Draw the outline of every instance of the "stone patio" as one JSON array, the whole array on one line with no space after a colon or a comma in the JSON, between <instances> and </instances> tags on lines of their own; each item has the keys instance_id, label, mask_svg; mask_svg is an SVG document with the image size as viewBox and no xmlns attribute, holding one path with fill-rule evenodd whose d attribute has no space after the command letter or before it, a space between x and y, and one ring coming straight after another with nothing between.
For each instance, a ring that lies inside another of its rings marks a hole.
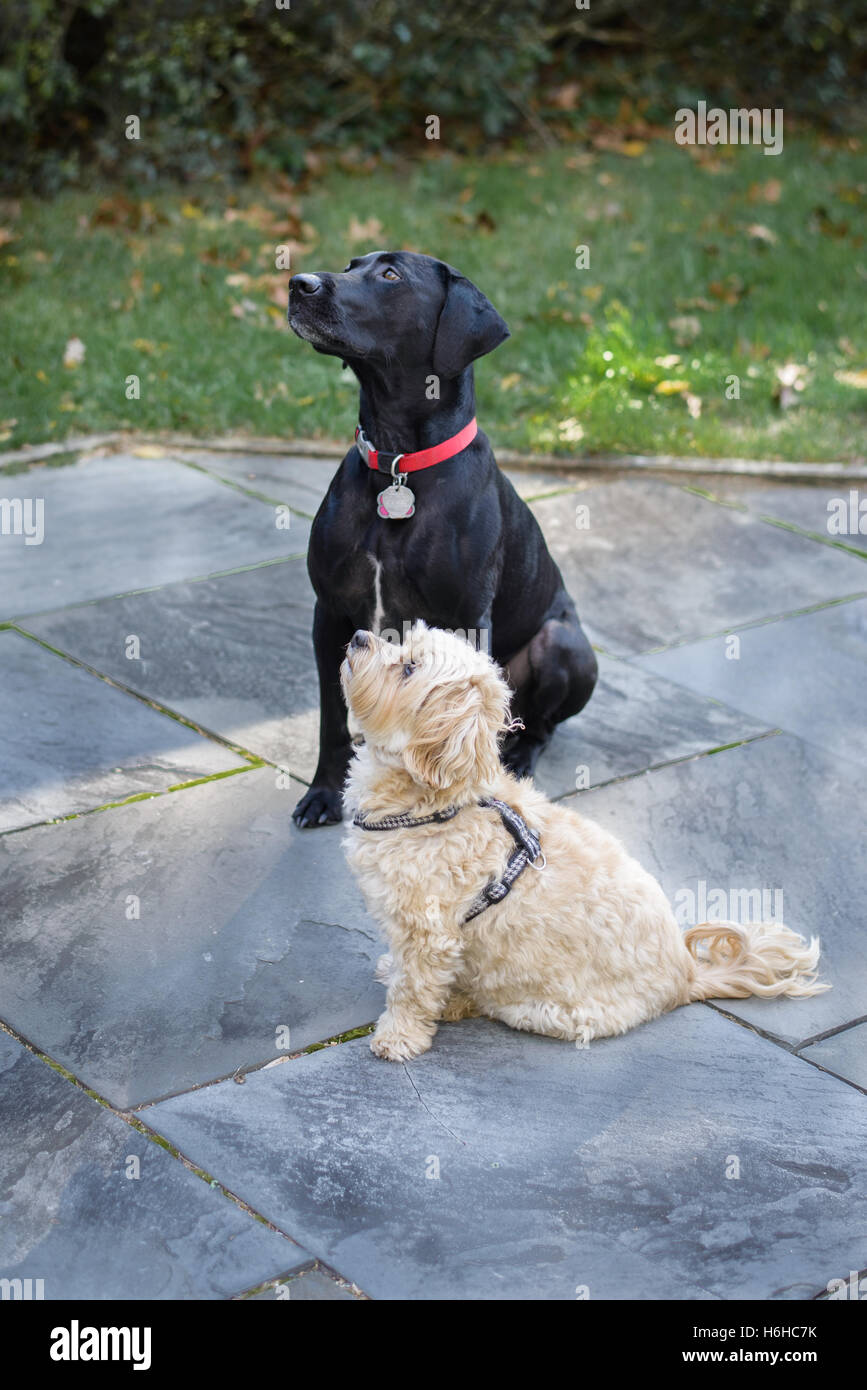
<instances>
[{"instance_id":1,"label":"stone patio","mask_svg":"<svg viewBox=\"0 0 867 1390\"><path fill-rule=\"evenodd\" d=\"M44 499L44 542L0 533L0 870L3 893L0 1005L0 1278L44 1279L45 1298L264 1299L811 1299L867 1263L867 958L863 808L867 575L865 537L827 534L828 501L848 489L716 478L709 484L600 474L509 473L536 513L599 652L601 681L587 712L560 728L539 766L538 784L613 830L660 879L685 925L704 916L779 915L805 935L821 934L828 993L806 1001L733 1001L691 1007L584 1050L480 1020L442 1026L431 1052L404 1067L377 1062L362 1035L383 1004L372 968L381 947L344 866L338 827L299 833L290 813L316 762L317 693L310 633L312 597L303 557L313 515L335 465L319 458L177 450L159 458L114 454L0 475L3 496Z\"/></svg>"}]
</instances>

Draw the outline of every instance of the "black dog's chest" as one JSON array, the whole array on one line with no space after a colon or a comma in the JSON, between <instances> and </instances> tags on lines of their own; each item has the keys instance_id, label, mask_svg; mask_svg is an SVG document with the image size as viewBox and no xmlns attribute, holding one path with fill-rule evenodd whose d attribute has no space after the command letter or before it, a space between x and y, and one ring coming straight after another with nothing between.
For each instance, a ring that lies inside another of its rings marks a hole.
<instances>
[{"instance_id":1,"label":"black dog's chest","mask_svg":"<svg viewBox=\"0 0 867 1390\"><path fill-rule=\"evenodd\" d=\"M392 519L379 515L376 496L389 481L364 475L342 477L340 469L314 523L310 547L310 574L318 595L357 626L380 633L395 630L401 641L405 625L420 618L432 625L450 628L473 626L489 605L496 576L490 560L490 526L461 526L460 499L431 478L416 483L417 510L411 518Z\"/></svg>"}]
</instances>

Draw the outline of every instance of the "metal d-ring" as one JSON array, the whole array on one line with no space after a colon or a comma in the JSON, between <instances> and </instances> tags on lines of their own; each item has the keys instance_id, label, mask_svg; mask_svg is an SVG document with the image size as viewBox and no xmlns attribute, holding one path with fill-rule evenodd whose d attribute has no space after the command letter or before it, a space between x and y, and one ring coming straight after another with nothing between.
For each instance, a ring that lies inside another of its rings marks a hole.
<instances>
[{"instance_id":1,"label":"metal d-ring","mask_svg":"<svg viewBox=\"0 0 867 1390\"><path fill-rule=\"evenodd\" d=\"M538 871L544 870L547 864L546 854L540 849L540 851L536 858L537 860L541 858L542 863L537 863L536 860L530 861L528 866Z\"/></svg>"},{"instance_id":2,"label":"metal d-ring","mask_svg":"<svg viewBox=\"0 0 867 1390\"><path fill-rule=\"evenodd\" d=\"M403 452L394 457L391 467L391 473L394 486L397 489L406 483L407 473L395 473L397 463L404 457Z\"/></svg>"}]
</instances>

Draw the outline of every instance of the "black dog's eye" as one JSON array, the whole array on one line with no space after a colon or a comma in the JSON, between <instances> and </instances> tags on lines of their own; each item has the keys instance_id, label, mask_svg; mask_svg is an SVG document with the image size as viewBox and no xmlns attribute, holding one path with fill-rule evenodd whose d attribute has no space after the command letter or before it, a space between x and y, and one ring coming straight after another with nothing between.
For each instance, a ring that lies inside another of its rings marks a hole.
<instances>
[{"instance_id":1,"label":"black dog's eye","mask_svg":"<svg viewBox=\"0 0 867 1390\"><path fill-rule=\"evenodd\" d=\"M410 662L404 664L402 674L404 679L405 678L409 677L415 669L414 663Z\"/></svg>"},{"instance_id":2,"label":"black dog's eye","mask_svg":"<svg viewBox=\"0 0 867 1390\"><path fill-rule=\"evenodd\" d=\"M394 281L399 281L401 278L399 274L391 267L387 267L382 274L382 278Z\"/></svg>"}]
</instances>

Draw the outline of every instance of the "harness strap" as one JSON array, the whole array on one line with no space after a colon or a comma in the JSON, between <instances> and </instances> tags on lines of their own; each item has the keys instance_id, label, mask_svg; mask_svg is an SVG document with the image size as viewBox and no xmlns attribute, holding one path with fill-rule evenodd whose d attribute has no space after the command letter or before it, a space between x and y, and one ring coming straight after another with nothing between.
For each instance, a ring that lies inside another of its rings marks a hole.
<instances>
[{"instance_id":1,"label":"harness strap","mask_svg":"<svg viewBox=\"0 0 867 1390\"><path fill-rule=\"evenodd\" d=\"M536 832L531 831L519 813L505 803L494 798L480 800L480 806L497 810L504 825L514 839L516 846L510 856L504 873L501 878L488 884L479 894L465 918L464 923L471 921L488 907L502 901L508 894L517 879L528 865L532 865L542 855L540 838Z\"/></svg>"},{"instance_id":2,"label":"harness strap","mask_svg":"<svg viewBox=\"0 0 867 1390\"><path fill-rule=\"evenodd\" d=\"M528 865L536 867L536 861L541 857L540 870L546 866L538 833L530 830L520 814L507 804L495 798L484 798L477 803L480 807L496 810L515 843L515 848L510 855L504 873L500 879L490 882L477 896L464 920L464 925L481 914L486 908L502 901L508 894L517 879ZM365 813L357 812L353 820L353 825L365 831L387 831L449 821L457 815L461 807L452 806L423 817L413 817L406 813L386 817L376 822L369 822Z\"/></svg>"},{"instance_id":3,"label":"harness strap","mask_svg":"<svg viewBox=\"0 0 867 1390\"><path fill-rule=\"evenodd\" d=\"M366 814L361 812L357 812L353 820L353 825L363 830L370 831L385 831L403 828L409 828L428 824L445 822L454 818L462 807L452 806L423 817L413 818L407 813L384 818L377 822L368 822Z\"/></svg>"}]
</instances>

